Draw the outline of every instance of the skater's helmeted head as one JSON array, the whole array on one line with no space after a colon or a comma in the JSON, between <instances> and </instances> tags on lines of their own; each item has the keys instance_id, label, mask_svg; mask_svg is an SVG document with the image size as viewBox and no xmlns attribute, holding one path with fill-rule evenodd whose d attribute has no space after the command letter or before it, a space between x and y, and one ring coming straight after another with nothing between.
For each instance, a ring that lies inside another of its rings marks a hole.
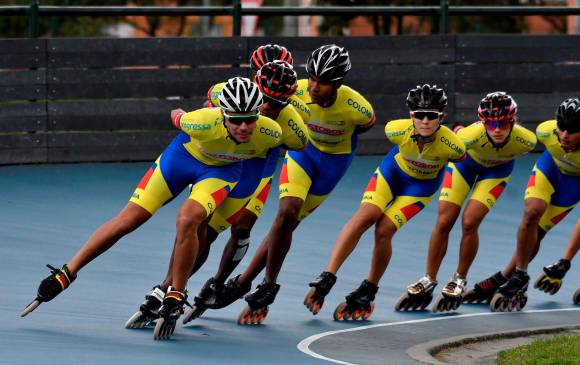
<instances>
[{"instance_id":1,"label":"skater's helmeted head","mask_svg":"<svg viewBox=\"0 0 580 365\"><path fill-rule=\"evenodd\" d=\"M252 54L250 58L250 64L253 72L258 72L263 65L269 62L276 61L276 60L283 61L287 63L292 66L293 64L293 58L290 52L283 46L276 44L266 44L258 47Z\"/></svg>"},{"instance_id":2,"label":"skater's helmeted head","mask_svg":"<svg viewBox=\"0 0 580 365\"><path fill-rule=\"evenodd\" d=\"M351 68L351 63L348 51L343 47L333 44L329 44L320 47L313 51L307 60L306 69L309 78L308 87L309 94L313 103L325 106L329 106L334 102L338 88L342 85L343 79L347 75Z\"/></svg>"},{"instance_id":3,"label":"skater's helmeted head","mask_svg":"<svg viewBox=\"0 0 580 365\"><path fill-rule=\"evenodd\" d=\"M563 101L558 108L556 112L557 131L560 143L565 150L578 150L580 143L580 98L571 98Z\"/></svg>"},{"instance_id":4,"label":"skater's helmeted head","mask_svg":"<svg viewBox=\"0 0 580 365\"><path fill-rule=\"evenodd\" d=\"M297 74L291 65L283 61L273 61L265 64L257 73L255 77L255 82L263 95L264 101L260 109L262 114L269 116L271 111L278 111L288 104L288 100L295 92L297 88Z\"/></svg>"},{"instance_id":5,"label":"skater's helmeted head","mask_svg":"<svg viewBox=\"0 0 580 365\"><path fill-rule=\"evenodd\" d=\"M410 113L415 129L415 134L413 137L415 140L428 139L436 133L446 115L442 112L447 104L447 97L445 91L435 85L426 84L419 85L409 91L406 101L406 104L409 109Z\"/></svg>"},{"instance_id":6,"label":"skater's helmeted head","mask_svg":"<svg viewBox=\"0 0 580 365\"><path fill-rule=\"evenodd\" d=\"M496 145L502 144L506 141L510 134L516 119L518 109L517 104L511 96L505 92L501 91L497 91L488 94L481 100L477 112L479 120L484 124L488 138Z\"/></svg>"},{"instance_id":7,"label":"skater's helmeted head","mask_svg":"<svg viewBox=\"0 0 580 365\"><path fill-rule=\"evenodd\" d=\"M227 129L231 136L236 142L241 143L249 141L254 130L259 116L259 109L263 102L263 97L257 85L246 78L238 77L234 77L227 81L221 91L218 98L220 107L224 116L224 122Z\"/></svg>"}]
</instances>

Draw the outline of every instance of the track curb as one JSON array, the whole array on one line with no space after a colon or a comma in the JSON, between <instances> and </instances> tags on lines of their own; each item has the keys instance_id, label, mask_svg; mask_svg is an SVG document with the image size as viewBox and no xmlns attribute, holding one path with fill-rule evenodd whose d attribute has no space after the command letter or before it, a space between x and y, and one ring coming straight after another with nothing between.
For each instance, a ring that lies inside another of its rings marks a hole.
<instances>
[{"instance_id":1,"label":"track curb","mask_svg":"<svg viewBox=\"0 0 580 365\"><path fill-rule=\"evenodd\" d=\"M435 355L442 351L447 350L474 343L505 339L510 339L534 335L563 333L575 330L580 330L580 324L575 324L571 325L566 325L534 327L510 331L492 332L476 334L472 334L430 341L413 346L407 349L406 353L413 359L427 364L440 365L449 365L449 363L438 360Z\"/></svg>"}]
</instances>

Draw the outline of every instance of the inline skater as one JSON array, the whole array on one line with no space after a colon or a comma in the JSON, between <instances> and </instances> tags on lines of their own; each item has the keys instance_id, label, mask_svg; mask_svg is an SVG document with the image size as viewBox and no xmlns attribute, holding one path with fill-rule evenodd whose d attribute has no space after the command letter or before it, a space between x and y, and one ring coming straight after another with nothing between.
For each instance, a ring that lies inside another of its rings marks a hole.
<instances>
[{"instance_id":1,"label":"inline skater","mask_svg":"<svg viewBox=\"0 0 580 365\"><path fill-rule=\"evenodd\" d=\"M429 246L425 277L410 286L407 291L408 305L404 309L424 308L432 299L434 286L420 284L427 282L436 282L437 275L448 246L449 234L461 212L461 208L471 191L471 196L465 207L462 218L462 235L460 243L459 263L456 271L433 305L433 312L456 310L461 303L468 271L477 253L479 242L478 227L501 195L509 180L514 167L516 158L534 149L537 140L534 133L516 123L517 105L514 99L504 92L493 92L486 95L479 104L477 113L479 121L465 128L456 127L457 134L467 148L467 158L459 163L451 162L447 165L439 199L439 210L437 223L433 230ZM421 303L417 308L416 302Z\"/></svg>"},{"instance_id":2,"label":"inline skater","mask_svg":"<svg viewBox=\"0 0 580 365\"><path fill-rule=\"evenodd\" d=\"M311 116L308 126L310 142L305 150L300 152L290 151L286 154L280 175L280 203L277 215L269 232L262 242L251 263L245 272L227 281L224 290L218 299L219 307L227 306L251 290L251 283L265 267L266 273L264 280L254 291L245 297L248 304L242 311L238 319L239 325L261 323L267 316L269 305L273 303L280 287L276 280L292 241L292 234L300 222L315 210L328 196L345 173L353 158L357 143L357 135L370 129L375 124L375 115L369 102L360 94L342 83L351 68L350 56L345 48L332 44L323 46L313 51L307 61L306 69L309 76L308 80L299 80L296 95L310 107Z\"/></svg>"},{"instance_id":3,"label":"inline skater","mask_svg":"<svg viewBox=\"0 0 580 365\"><path fill-rule=\"evenodd\" d=\"M229 80L220 95L220 109L201 109L187 113L180 109L171 111L171 118L175 126L182 131L157 159L138 185L129 202L118 215L98 228L71 260L60 269L51 268L52 273L40 283L36 299L25 308L21 315L25 316L41 303L50 301L69 286L83 267L110 248L120 239L143 224L162 206L171 200L191 183L192 187L189 197L180 209L177 219L177 234L172 272L173 276L172 285L164 295L159 315L163 318L157 323L154 339L167 339L173 332L172 325L183 311L187 296L185 289L188 277L198 251L198 229L206 219L225 199L238 180L241 170L240 161L253 157L281 144L281 130L276 122L257 113L262 101L262 95L257 86L248 79L236 77ZM265 133L264 129L278 131L278 137Z\"/></svg>"},{"instance_id":4,"label":"inline skater","mask_svg":"<svg viewBox=\"0 0 580 365\"><path fill-rule=\"evenodd\" d=\"M444 168L448 160L459 161L465 157L465 146L451 130L441 125L444 118L443 110L447 104L447 97L444 90L434 85L425 84L410 90L406 100L410 113L410 119L401 119L388 122L385 127L386 137L396 145L385 157L370 179L358 210L345 225L339 235L325 270L309 284L313 288L307 293L304 304L314 315L319 312L326 296L335 282L337 272L357 245L361 237L371 226L375 225L375 241L369 275L355 291L346 296L346 301L337 306L333 316L335 320L368 319L372 314L374 307L373 301L378 290L378 284L386 269L391 257L392 249L392 238L399 229L423 209L429 202L441 184Z\"/></svg>"},{"instance_id":5,"label":"inline skater","mask_svg":"<svg viewBox=\"0 0 580 365\"><path fill-rule=\"evenodd\" d=\"M506 311L521 310L527 302L527 289L529 278L527 271L528 264L536 254L545 235L567 215L580 200L580 189L570 188L580 186L580 99L572 98L562 102L556 112L556 120L549 120L540 124L536 129L537 139L545 145L546 149L535 164L526 189L524 212L517 234L517 243L516 250L511 260L503 270L480 282L463 297L465 302L480 302L489 301L491 311Z\"/></svg>"}]
</instances>

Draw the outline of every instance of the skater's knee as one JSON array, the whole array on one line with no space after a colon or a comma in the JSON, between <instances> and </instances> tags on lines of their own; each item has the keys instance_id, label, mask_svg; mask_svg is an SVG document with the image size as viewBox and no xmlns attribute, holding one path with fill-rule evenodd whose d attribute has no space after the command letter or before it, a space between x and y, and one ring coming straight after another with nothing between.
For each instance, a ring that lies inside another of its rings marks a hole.
<instances>
[{"instance_id":1,"label":"skater's knee","mask_svg":"<svg viewBox=\"0 0 580 365\"><path fill-rule=\"evenodd\" d=\"M524 210L524 214L523 216L522 223L527 226L534 225L532 226L537 226L542 216L545 211L545 206L541 204L530 203L526 203Z\"/></svg>"},{"instance_id":2,"label":"skater's knee","mask_svg":"<svg viewBox=\"0 0 580 365\"><path fill-rule=\"evenodd\" d=\"M232 227L231 232L233 237L239 239L244 239L249 237L251 232L251 226L243 224L237 224L233 226Z\"/></svg>"},{"instance_id":3,"label":"skater's knee","mask_svg":"<svg viewBox=\"0 0 580 365\"><path fill-rule=\"evenodd\" d=\"M476 233L480 225L481 221L477 218L464 216L462 220L462 230L464 235L468 234L472 234Z\"/></svg>"},{"instance_id":4,"label":"skater's knee","mask_svg":"<svg viewBox=\"0 0 580 365\"><path fill-rule=\"evenodd\" d=\"M393 223L389 224L385 224L377 225L375 228L375 243L378 244L384 244L385 242L389 242L396 232L396 225L395 227Z\"/></svg>"},{"instance_id":5,"label":"skater's knee","mask_svg":"<svg viewBox=\"0 0 580 365\"><path fill-rule=\"evenodd\" d=\"M293 204L285 204L280 206L279 210L277 215L275 224L279 225L293 229L295 226L299 216L300 210L300 206Z\"/></svg>"},{"instance_id":6,"label":"skater's knee","mask_svg":"<svg viewBox=\"0 0 580 365\"><path fill-rule=\"evenodd\" d=\"M449 217L445 216L440 216L438 219L437 224L435 228L436 231L441 234L448 234L452 229L454 225L455 221Z\"/></svg>"},{"instance_id":7,"label":"skater's knee","mask_svg":"<svg viewBox=\"0 0 580 365\"><path fill-rule=\"evenodd\" d=\"M204 210L186 209L182 209L179 213L177 219L176 225L178 230L181 230L196 232L197 228L205 218L206 215Z\"/></svg>"}]
</instances>

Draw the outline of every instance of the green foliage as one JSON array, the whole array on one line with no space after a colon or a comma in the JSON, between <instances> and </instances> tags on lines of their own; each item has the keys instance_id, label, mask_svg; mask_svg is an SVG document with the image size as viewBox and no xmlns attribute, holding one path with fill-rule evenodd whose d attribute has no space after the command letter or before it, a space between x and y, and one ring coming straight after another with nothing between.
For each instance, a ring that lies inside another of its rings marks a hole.
<instances>
[{"instance_id":1,"label":"green foliage","mask_svg":"<svg viewBox=\"0 0 580 365\"><path fill-rule=\"evenodd\" d=\"M580 364L580 335L561 335L545 340L537 340L527 345L500 352L498 356L498 365L518 365L522 364L531 365L565 365Z\"/></svg>"}]
</instances>

